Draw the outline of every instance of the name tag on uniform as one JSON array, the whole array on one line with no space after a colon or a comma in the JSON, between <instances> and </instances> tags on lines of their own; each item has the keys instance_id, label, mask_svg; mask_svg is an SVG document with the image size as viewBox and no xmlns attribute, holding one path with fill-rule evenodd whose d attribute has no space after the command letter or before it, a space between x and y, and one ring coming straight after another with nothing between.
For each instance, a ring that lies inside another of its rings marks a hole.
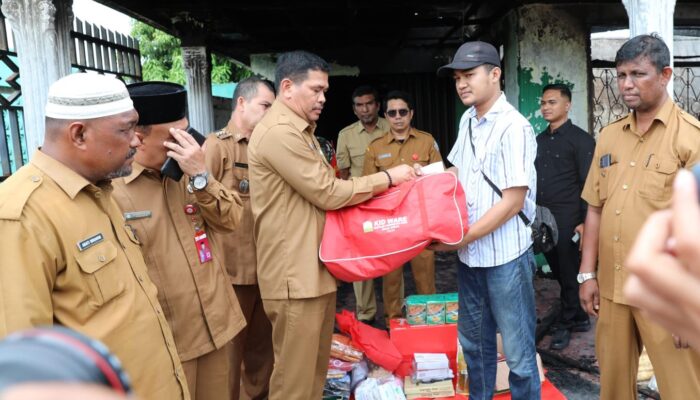
<instances>
[{"instance_id":1,"label":"name tag on uniform","mask_svg":"<svg viewBox=\"0 0 700 400\"><path fill-rule=\"evenodd\" d=\"M376 157L379 159L389 158L391 157L391 153L383 153L385 154L381 154Z\"/></svg>"},{"instance_id":2,"label":"name tag on uniform","mask_svg":"<svg viewBox=\"0 0 700 400\"><path fill-rule=\"evenodd\" d=\"M235 162L234 165L237 169L238 168L248 169L248 164L246 163Z\"/></svg>"},{"instance_id":3,"label":"name tag on uniform","mask_svg":"<svg viewBox=\"0 0 700 400\"><path fill-rule=\"evenodd\" d=\"M77 243L78 248L81 252L104 240L103 234L99 233L82 241L81 241Z\"/></svg>"},{"instance_id":4,"label":"name tag on uniform","mask_svg":"<svg viewBox=\"0 0 700 400\"><path fill-rule=\"evenodd\" d=\"M124 217L126 221L128 221L145 218L149 218L152 216L152 212L147 210L146 211L142 211L128 212L124 213Z\"/></svg>"}]
</instances>

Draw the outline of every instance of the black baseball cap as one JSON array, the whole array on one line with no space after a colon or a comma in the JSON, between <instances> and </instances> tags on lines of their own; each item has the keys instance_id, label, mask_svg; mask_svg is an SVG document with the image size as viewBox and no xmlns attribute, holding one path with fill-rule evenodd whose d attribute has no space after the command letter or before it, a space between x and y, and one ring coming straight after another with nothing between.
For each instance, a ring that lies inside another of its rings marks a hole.
<instances>
[{"instance_id":1,"label":"black baseball cap","mask_svg":"<svg viewBox=\"0 0 700 400\"><path fill-rule=\"evenodd\" d=\"M457 51L452 62L444 66L440 67L437 71L438 76L445 77L450 75L453 70L465 70L474 68L484 64L491 64L500 67L500 58L498 50L492 45L486 42L480 41L473 41L462 44Z\"/></svg>"}]
</instances>

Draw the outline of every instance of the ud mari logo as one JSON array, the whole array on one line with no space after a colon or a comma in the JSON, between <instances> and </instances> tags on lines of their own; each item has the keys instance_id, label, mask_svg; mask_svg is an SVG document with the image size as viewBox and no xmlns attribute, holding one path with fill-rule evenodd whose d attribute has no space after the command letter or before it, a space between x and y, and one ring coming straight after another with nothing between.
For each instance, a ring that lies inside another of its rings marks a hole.
<instances>
[{"instance_id":1,"label":"ud mari logo","mask_svg":"<svg viewBox=\"0 0 700 400\"><path fill-rule=\"evenodd\" d=\"M393 232L397 230L400 226L408 223L408 217L406 216L393 217L395 218L380 219L372 221L370 220L363 222L362 227L364 233L368 233L376 231L385 232Z\"/></svg>"}]
</instances>

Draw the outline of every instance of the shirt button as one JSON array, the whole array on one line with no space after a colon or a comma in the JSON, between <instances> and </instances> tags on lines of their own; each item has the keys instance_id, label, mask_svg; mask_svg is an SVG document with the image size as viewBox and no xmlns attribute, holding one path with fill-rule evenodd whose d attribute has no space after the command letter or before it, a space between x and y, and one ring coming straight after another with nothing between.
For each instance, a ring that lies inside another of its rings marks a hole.
<instances>
[{"instance_id":1,"label":"shirt button","mask_svg":"<svg viewBox=\"0 0 700 400\"><path fill-rule=\"evenodd\" d=\"M31 181L33 182L37 182L41 179L37 176L31 176Z\"/></svg>"},{"instance_id":2,"label":"shirt button","mask_svg":"<svg viewBox=\"0 0 700 400\"><path fill-rule=\"evenodd\" d=\"M627 184L623 184L622 187L623 190L627 190L628 189L628 185Z\"/></svg>"},{"instance_id":3,"label":"shirt button","mask_svg":"<svg viewBox=\"0 0 700 400\"><path fill-rule=\"evenodd\" d=\"M618 271L622 270L621 269L621 266L616 264L615 266L615 270Z\"/></svg>"},{"instance_id":4,"label":"shirt button","mask_svg":"<svg viewBox=\"0 0 700 400\"><path fill-rule=\"evenodd\" d=\"M635 161L631 161L630 164L631 168L632 167L636 166L636 162Z\"/></svg>"},{"instance_id":5,"label":"shirt button","mask_svg":"<svg viewBox=\"0 0 700 400\"><path fill-rule=\"evenodd\" d=\"M645 141L643 137L639 139L640 142L644 142Z\"/></svg>"},{"instance_id":6,"label":"shirt button","mask_svg":"<svg viewBox=\"0 0 700 400\"><path fill-rule=\"evenodd\" d=\"M621 213L621 210L617 209L619 210L615 210L615 214L618 215L622 214Z\"/></svg>"},{"instance_id":7,"label":"shirt button","mask_svg":"<svg viewBox=\"0 0 700 400\"><path fill-rule=\"evenodd\" d=\"M156 308L156 312L159 316L161 313L161 312L159 308Z\"/></svg>"},{"instance_id":8,"label":"shirt button","mask_svg":"<svg viewBox=\"0 0 700 400\"><path fill-rule=\"evenodd\" d=\"M619 236L615 235L614 237L614 241L617 242L619 241Z\"/></svg>"},{"instance_id":9,"label":"shirt button","mask_svg":"<svg viewBox=\"0 0 700 400\"><path fill-rule=\"evenodd\" d=\"M105 257L103 255L99 255L98 258L99 261L101 262L105 262Z\"/></svg>"},{"instance_id":10,"label":"shirt button","mask_svg":"<svg viewBox=\"0 0 700 400\"><path fill-rule=\"evenodd\" d=\"M101 193L99 192L95 192L94 195L95 198L99 198L101 197Z\"/></svg>"},{"instance_id":11,"label":"shirt button","mask_svg":"<svg viewBox=\"0 0 700 400\"><path fill-rule=\"evenodd\" d=\"M143 282L144 280L142 276L138 276L137 278L139 282Z\"/></svg>"}]
</instances>

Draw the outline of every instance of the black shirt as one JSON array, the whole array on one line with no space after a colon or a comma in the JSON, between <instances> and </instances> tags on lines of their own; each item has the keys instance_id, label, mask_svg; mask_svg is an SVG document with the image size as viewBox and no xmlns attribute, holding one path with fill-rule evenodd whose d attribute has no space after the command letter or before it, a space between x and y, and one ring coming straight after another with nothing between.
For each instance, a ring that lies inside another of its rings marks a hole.
<instances>
[{"instance_id":1,"label":"black shirt","mask_svg":"<svg viewBox=\"0 0 700 400\"><path fill-rule=\"evenodd\" d=\"M549 127L537 137L537 156L535 162L537 174L537 203L550 209L560 225L566 224L574 226L583 222L586 214L586 202L581 199L581 194L593 156L596 141L586 132L573 124L568 120L555 131L550 131Z\"/></svg>"}]
</instances>

